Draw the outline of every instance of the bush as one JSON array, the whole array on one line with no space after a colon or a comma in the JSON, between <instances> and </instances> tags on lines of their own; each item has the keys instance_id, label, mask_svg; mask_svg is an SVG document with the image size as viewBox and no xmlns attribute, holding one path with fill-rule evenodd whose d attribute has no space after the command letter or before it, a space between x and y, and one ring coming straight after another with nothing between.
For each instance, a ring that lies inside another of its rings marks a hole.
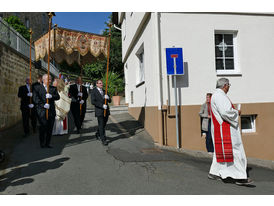
<instances>
[{"instance_id":1,"label":"bush","mask_svg":"<svg viewBox=\"0 0 274 206\"><path fill-rule=\"evenodd\" d=\"M3 19L11 26L26 39L29 41L30 39L30 35L29 31L17 16L10 16L6 18Z\"/></svg>"},{"instance_id":2,"label":"bush","mask_svg":"<svg viewBox=\"0 0 274 206\"><path fill-rule=\"evenodd\" d=\"M108 92L109 96L114 96L115 94L115 96L124 91L124 85L123 78L119 77L119 75L113 72L109 72L108 77ZM106 85L106 74L105 74L102 80L104 84L104 88Z\"/></svg>"}]
</instances>

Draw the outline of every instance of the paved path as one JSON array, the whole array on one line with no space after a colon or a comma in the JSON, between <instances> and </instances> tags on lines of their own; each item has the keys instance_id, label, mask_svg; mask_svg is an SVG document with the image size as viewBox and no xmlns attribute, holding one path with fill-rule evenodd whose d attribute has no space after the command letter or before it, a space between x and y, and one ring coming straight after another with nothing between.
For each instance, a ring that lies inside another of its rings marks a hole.
<instances>
[{"instance_id":1,"label":"paved path","mask_svg":"<svg viewBox=\"0 0 274 206\"><path fill-rule=\"evenodd\" d=\"M274 194L274 170L251 166L250 175L255 181L255 187L242 187L232 184L207 179L207 175L211 161L207 158L199 158L158 148L154 146L151 138L141 125L128 114L125 107L112 107L112 114L109 120L106 133L109 138L110 144L106 147L94 138L97 122L94 117L94 112L91 107L87 112L82 134L73 134L53 137L52 141L53 149L40 149L37 134L17 141L10 155L8 163L0 172L0 194L19 194L40 195L45 194L52 195L57 194L64 195L84 194L88 195L97 194L167 194L226 194L242 195L247 194Z\"/></svg>"}]
</instances>

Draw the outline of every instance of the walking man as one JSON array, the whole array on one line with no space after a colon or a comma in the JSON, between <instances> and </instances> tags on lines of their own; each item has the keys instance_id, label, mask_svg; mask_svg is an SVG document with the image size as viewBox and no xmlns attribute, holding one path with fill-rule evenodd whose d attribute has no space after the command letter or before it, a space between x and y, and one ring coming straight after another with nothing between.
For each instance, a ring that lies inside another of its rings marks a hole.
<instances>
[{"instance_id":1,"label":"walking man","mask_svg":"<svg viewBox=\"0 0 274 206\"><path fill-rule=\"evenodd\" d=\"M105 129L110 113L108 103L112 102L108 95L105 94L105 90L103 90L103 84L102 80L97 80L96 82L96 86L91 92L91 101L92 103L95 107L95 116L97 117L98 123L98 128L96 134L96 138L101 140L103 145L108 145L108 144L107 140L106 142ZM104 117L104 110L106 110L106 114ZM105 105L105 99L107 100Z\"/></svg>"},{"instance_id":2,"label":"walking man","mask_svg":"<svg viewBox=\"0 0 274 206\"><path fill-rule=\"evenodd\" d=\"M24 137L28 136L30 132L29 125L29 120L31 120L32 127L33 131L34 134L36 130L37 119L36 118L36 113L33 102L33 93L31 92L30 77L26 78L26 85L20 86L18 92L18 96L21 100L20 111L21 109L22 117L24 132Z\"/></svg>"},{"instance_id":3,"label":"walking man","mask_svg":"<svg viewBox=\"0 0 274 206\"><path fill-rule=\"evenodd\" d=\"M82 126L83 121L85 117L86 109L86 101L88 97L88 95L86 87L82 85L82 81L81 77L78 77L76 81L76 84L71 85L69 89L69 97L72 99L71 104L71 110L77 130L77 133L80 133L80 130ZM81 112L80 109L80 104L81 106Z\"/></svg>"},{"instance_id":4,"label":"walking man","mask_svg":"<svg viewBox=\"0 0 274 206\"><path fill-rule=\"evenodd\" d=\"M216 90L211 99L212 121L212 125L211 129L214 146L215 147L212 164L207 178L214 179L218 179L233 178L233 179L237 185L248 185L253 182L247 175L246 168L247 170L247 161L242 141L241 136L239 125L239 116L242 112L240 110L236 110L229 99L227 95L231 85L228 79L222 78L217 81Z\"/></svg>"},{"instance_id":5,"label":"walking man","mask_svg":"<svg viewBox=\"0 0 274 206\"><path fill-rule=\"evenodd\" d=\"M48 81L50 86L51 80L51 79L50 75L48 80L48 74L44 74L42 78L43 84L39 85L37 85L34 91L33 95L33 99L37 112L38 120L40 125L39 130L39 134L40 144L41 148L53 148L50 144L56 113L54 101L59 100L60 98L56 88L57 87L49 86L49 92L48 94L47 91L47 82L48 84ZM48 109L48 120L46 117L46 112ZM47 104L47 100L48 98L48 102Z\"/></svg>"}]
</instances>

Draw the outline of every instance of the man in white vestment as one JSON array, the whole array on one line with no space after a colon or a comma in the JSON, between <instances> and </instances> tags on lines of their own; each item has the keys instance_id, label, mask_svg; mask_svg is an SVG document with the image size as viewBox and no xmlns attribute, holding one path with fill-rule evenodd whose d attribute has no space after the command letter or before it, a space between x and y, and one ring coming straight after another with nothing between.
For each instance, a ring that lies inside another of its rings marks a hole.
<instances>
[{"instance_id":1,"label":"man in white vestment","mask_svg":"<svg viewBox=\"0 0 274 206\"><path fill-rule=\"evenodd\" d=\"M217 81L216 90L211 99L212 120L211 125L212 138L214 145L214 152L212 164L208 176L209 179L221 179L232 178L237 185L248 185L252 183L251 179L247 177L247 173L246 171L247 165L247 161L242 141L241 136L239 125L239 116L241 113L241 111L235 109L227 95L228 92L231 85L228 79L222 78Z\"/></svg>"}]
</instances>

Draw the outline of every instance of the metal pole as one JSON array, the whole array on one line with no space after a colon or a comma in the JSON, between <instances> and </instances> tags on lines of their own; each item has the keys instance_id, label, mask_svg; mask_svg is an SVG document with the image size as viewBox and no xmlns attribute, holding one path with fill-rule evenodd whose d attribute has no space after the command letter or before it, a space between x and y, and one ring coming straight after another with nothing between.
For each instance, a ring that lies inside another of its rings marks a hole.
<instances>
[{"instance_id":1,"label":"metal pole","mask_svg":"<svg viewBox=\"0 0 274 206\"><path fill-rule=\"evenodd\" d=\"M179 129L178 114L178 110L177 106L178 108L177 101L177 89L176 74L176 58L173 58L174 62L174 74L176 75L173 75L174 79L174 84L175 100L175 108L176 124L176 130L177 144L177 148L180 148L179 141Z\"/></svg>"},{"instance_id":2,"label":"metal pole","mask_svg":"<svg viewBox=\"0 0 274 206\"><path fill-rule=\"evenodd\" d=\"M175 108L176 124L176 130L177 144L177 148L180 148L179 141L179 127L178 123L179 125L178 120L178 110L177 106L178 108L177 101L177 86L176 79L176 75L172 76L174 77L174 83L175 99Z\"/></svg>"}]
</instances>

